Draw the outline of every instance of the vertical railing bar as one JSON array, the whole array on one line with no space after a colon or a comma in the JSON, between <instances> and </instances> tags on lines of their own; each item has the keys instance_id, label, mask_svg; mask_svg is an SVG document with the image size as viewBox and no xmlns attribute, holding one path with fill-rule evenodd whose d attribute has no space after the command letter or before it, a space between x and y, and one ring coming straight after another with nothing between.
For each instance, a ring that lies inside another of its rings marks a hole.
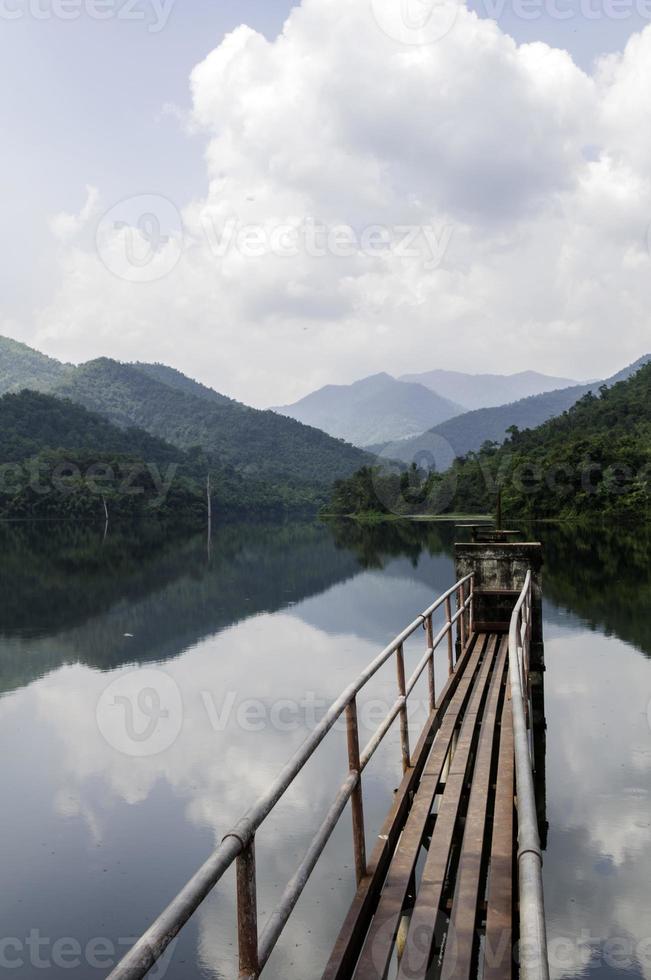
<instances>
[{"instance_id":1,"label":"vertical railing bar","mask_svg":"<svg viewBox=\"0 0 651 980\"><path fill-rule=\"evenodd\" d=\"M461 614L457 620L457 641L460 652L463 652L463 638L462 626L464 613L462 608L462 604L460 596L460 588L458 588L455 593L456 597L456 604L457 608L456 611Z\"/></svg>"},{"instance_id":2,"label":"vertical railing bar","mask_svg":"<svg viewBox=\"0 0 651 980\"><path fill-rule=\"evenodd\" d=\"M431 653L428 663L429 706L431 711L434 711L436 707L436 697L434 651L433 646L434 642L432 614L425 619L426 640L427 648Z\"/></svg>"},{"instance_id":3,"label":"vertical railing bar","mask_svg":"<svg viewBox=\"0 0 651 980\"><path fill-rule=\"evenodd\" d=\"M239 977L258 977L260 970L259 966L256 879L255 848L255 837L253 837L238 857L236 863L237 895L237 917L239 964Z\"/></svg>"},{"instance_id":4,"label":"vertical railing bar","mask_svg":"<svg viewBox=\"0 0 651 980\"><path fill-rule=\"evenodd\" d=\"M366 853L364 815L361 772L359 738L356 698L352 698L346 709L347 740L349 763L349 769L358 775L357 784L351 796L351 802L353 833L353 844L357 884L359 884L366 874Z\"/></svg>"},{"instance_id":5,"label":"vertical railing bar","mask_svg":"<svg viewBox=\"0 0 651 980\"><path fill-rule=\"evenodd\" d=\"M402 643L396 650L396 658L398 689L400 697L403 699L403 704L400 710L400 728L403 772L406 772L411 763L410 752L408 714L406 696L406 684L404 660L404 651Z\"/></svg>"},{"instance_id":6,"label":"vertical railing bar","mask_svg":"<svg viewBox=\"0 0 651 980\"><path fill-rule=\"evenodd\" d=\"M454 644L452 622L452 610L450 597L448 596L445 601L445 613L447 621L448 657L449 676L451 676L454 670Z\"/></svg>"}]
</instances>

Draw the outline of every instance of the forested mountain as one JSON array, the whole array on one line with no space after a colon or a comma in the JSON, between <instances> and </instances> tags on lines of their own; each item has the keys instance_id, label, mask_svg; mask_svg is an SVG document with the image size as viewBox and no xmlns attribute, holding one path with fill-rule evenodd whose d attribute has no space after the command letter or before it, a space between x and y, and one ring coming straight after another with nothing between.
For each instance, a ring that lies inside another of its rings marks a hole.
<instances>
[{"instance_id":1,"label":"forested mountain","mask_svg":"<svg viewBox=\"0 0 651 980\"><path fill-rule=\"evenodd\" d=\"M191 450L194 458L204 455L204 472L215 472L227 501L251 506L303 508L318 505L325 500L333 480L349 474L372 457L324 433L268 411L259 411L243 405L165 365L157 363L122 364L104 357L77 367L60 364L23 345L0 339L0 363L7 387L46 390L59 397L66 398L102 416L123 429L134 426L183 450Z\"/></svg>"},{"instance_id":2,"label":"forested mountain","mask_svg":"<svg viewBox=\"0 0 651 980\"><path fill-rule=\"evenodd\" d=\"M504 514L512 518L599 518L649 520L651 513L651 363L647 363L627 380L601 388L597 396L590 391L565 413L528 432L514 429L502 447L489 446L456 461L451 471L444 474L410 471L399 475L365 467L349 480L338 483L330 509L336 513L366 512L397 513L487 512L494 509L498 486L502 488Z\"/></svg>"},{"instance_id":3,"label":"forested mountain","mask_svg":"<svg viewBox=\"0 0 651 980\"><path fill-rule=\"evenodd\" d=\"M57 393L105 416L120 426L135 425L184 449L200 447L222 466L232 467L248 479L265 482L277 488L279 494L303 492L306 500L312 495L326 493L333 479L347 475L369 460L369 456L360 450L332 438L325 433L268 411L256 410L227 399L220 401L197 395L160 381L150 372L106 358L101 358L80 366L56 389Z\"/></svg>"},{"instance_id":4,"label":"forested mountain","mask_svg":"<svg viewBox=\"0 0 651 980\"><path fill-rule=\"evenodd\" d=\"M177 448L136 428L120 429L104 418L66 400L38 392L24 390L17 394L7 394L0 398L0 457L3 462L0 477L0 516L13 519L46 518L87 520L105 518L106 513L119 518L151 517L161 521L194 522L205 514L205 466Z\"/></svg>"},{"instance_id":5,"label":"forested mountain","mask_svg":"<svg viewBox=\"0 0 651 980\"><path fill-rule=\"evenodd\" d=\"M422 385L399 381L384 372L347 385L328 385L310 394L294 404L275 408L278 413L319 428L333 436L363 447L373 444L407 437L446 420L463 411L461 406L441 397Z\"/></svg>"},{"instance_id":6,"label":"forested mountain","mask_svg":"<svg viewBox=\"0 0 651 980\"><path fill-rule=\"evenodd\" d=\"M498 406L547 392L578 385L577 381L565 378L547 376L534 371L527 371L509 375L483 374L469 374L461 372L441 370L434 370L419 374L408 374L401 376L400 380L419 383L440 395L463 405L465 411Z\"/></svg>"},{"instance_id":7,"label":"forested mountain","mask_svg":"<svg viewBox=\"0 0 651 980\"><path fill-rule=\"evenodd\" d=\"M72 365L66 365L10 338L0 337L0 395L25 388L40 390L48 390L67 375L72 369Z\"/></svg>"},{"instance_id":8,"label":"forested mountain","mask_svg":"<svg viewBox=\"0 0 651 980\"><path fill-rule=\"evenodd\" d=\"M176 369L160 363L133 362L132 366L145 373L151 377L171 387L188 394L196 396L217 404L238 404L226 396L192 379Z\"/></svg>"},{"instance_id":9,"label":"forested mountain","mask_svg":"<svg viewBox=\"0 0 651 980\"><path fill-rule=\"evenodd\" d=\"M523 399L510 404L465 413L449 420L414 438L371 448L384 456L410 464L415 461L420 466L433 467L439 470L448 469L455 457L478 451L486 442L501 443L506 439L509 430L513 425L522 430L534 428L567 411L581 398L590 391L595 391L603 384L610 386L633 375L640 367L651 359L651 355L647 355L605 381L600 383L575 386Z\"/></svg>"},{"instance_id":10,"label":"forested mountain","mask_svg":"<svg viewBox=\"0 0 651 980\"><path fill-rule=\"evenodd\" d=\"M271 485L240 471L197 447L185 450L134 426L122 427L68 399L26 390L0 398L0 457L4 463L0 473L0 517L104 518L104 499L112 516L133 518L146 515L161 521L204 525L206 520L206 479L210 475L214 514L235 515L254 513L265 515L311 510L324 499L325 491L306 491L304 487Z\"/></svg>"},{"instance_id":11,"label":"forested mountain","mask_svg":"<svg viewBox=\"0 0 651 980\"><path fill-rule=\"evenodd\" d=\"M0 457L3 462L14 462L28 458L45 450L75 451L82 449L98 453L107 452L133 456L162 465L172 462L182 463L186 461L186 455L176 447L135 427L124 429L113 424L104 417L68 400L33 391L24 390L16 394L8 394L0 398Z\"/></svg>"}]
</instances>

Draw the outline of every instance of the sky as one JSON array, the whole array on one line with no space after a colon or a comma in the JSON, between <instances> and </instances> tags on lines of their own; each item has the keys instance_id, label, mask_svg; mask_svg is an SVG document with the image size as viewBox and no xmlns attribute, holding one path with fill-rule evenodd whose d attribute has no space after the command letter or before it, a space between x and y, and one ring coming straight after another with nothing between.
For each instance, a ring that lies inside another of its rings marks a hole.
<instances>
[{"instance_id":1,"label":"sky","mask_svg":"<svg viewBox=\"0 0 651 980\"><path fill-rule=\"evenodd\" d=\"M439 368L495 373L532 369L579 379L604 377L651 350L651 118L651 0L475 0L471 8L453 0L123 0L0 0L0 62L2 66L0 190L0 332L74 363L98 356L165 361L229 395L256 406L288 403L327 383L345 383L382 370L396 375Z\"/></svg>"}]
</instances>

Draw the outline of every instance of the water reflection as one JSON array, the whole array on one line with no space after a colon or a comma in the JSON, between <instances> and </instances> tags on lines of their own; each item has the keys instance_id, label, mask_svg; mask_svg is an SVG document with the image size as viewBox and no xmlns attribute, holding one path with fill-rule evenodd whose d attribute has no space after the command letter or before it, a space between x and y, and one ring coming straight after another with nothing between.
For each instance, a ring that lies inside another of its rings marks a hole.
<instances>
[{"instance_id":1,"label":"water reflection","mask_svg":"<svg viewBox=\"0 0 651 980\"><path fill-rule=\"evenodd\" d=\"M404 523L365 528L349 525L253 525L216 528L210 559L203 539L162 540L154 531L138 534L60 528L1 528L0 735L4 747L0 775L5 792L0 858L9 885L0 892L3 935L23 944L7 947L10 959L24 961L12 974L31 978L35 972L29 930L49 939L38 954L50 960L50 976L70 976L70 963L56 963L54 940L69 937L79 944L82 962L73 973L82 977L107 973L89 963L88 942L103 937L116 949L145 927L245 808L268 784L322 709L406 622L452 581L452 527ZM627 546L620 536L544 528L546 617L549 839L545 870L554 976L626 973L651 978L651 946L641 947L651 921L650 735L647 713L650 673L651 638L645 616L649 591L647 538L639 533ZM322 816L346 768L343 732L334 732L259 838L261 919L268 915ZM342 821L265 976L304 979L319 975L354 887L349 822ZM141 758L118 749L96 718L103 690L137 666L164 673L179 690L183 712L177 736L164 752ZM179 940L164 971L173 980L233 974L232 881L212 895ZM400 753L394 735L368 773L365 787L369 833L375 833L399 778ZM361 725L371 734L375 702L394 698L392 671L380 674L368 693ZM631 946L627 961L603 944L615 936ZM422 651L418 635L406 651L411 665Z\"/></svg>"}]
</instances>

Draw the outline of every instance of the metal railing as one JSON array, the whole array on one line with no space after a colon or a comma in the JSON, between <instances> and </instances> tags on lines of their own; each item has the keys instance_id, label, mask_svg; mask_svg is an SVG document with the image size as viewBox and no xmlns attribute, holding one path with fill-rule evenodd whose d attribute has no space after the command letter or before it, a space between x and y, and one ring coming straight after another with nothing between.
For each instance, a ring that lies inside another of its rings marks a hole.
<instances>
[{"instance_id":1,"label":"metal railing","mask_svg":"<svg viewBox=\"0 0 651 980\"><path fill-rule=\"evenodd\" d=\"M529 670L532 632L532 578L530 570L511 618L509 638L509 674L512 700L518 824L518 845L517 858L519 889L520 965L520 980L549 980L549 975L542 875L543 856L540 843L533 774L532 748L530 736L531 708L531 696Z\"/></svg>"},{"instance_id":2,"label":"metal railing","mask_svg":"<svg viewBox=\"0 0 651 980\"><path fill-rule=\"evenodd\" d=\"M268 790L224 838L222 842L110 974L108 980L138 980L146 975L181 929L234 862L236 867L238 948L240 979L257 980L282 934L284 928L349 800L351 804L356 875L358 884L366 873L366 852L362 784L362 773L395 721L399 717L403 772L411 766L408 698L427 667L430 713L436 708L434 653L447 637L449 676L455 671L455 627L460 650L464 653L472 633L474 598L474 575L470 574L455 584L397 636L333 704ZM255 834L342 714L346 720L349 771L297 870L287 885L279 904L269 918L261 935L258 930L256 888ZM398 696L389 713L365 747L360 749L357 715L357 696L371 678L395 655ZM409 679L405 675L404 644L420 627L426 631L426 650ZM446 621L435 637L432 616L442 607ZM456 596L456 611L452 613L452 602Z\"/></svg>"}]
</instances>

